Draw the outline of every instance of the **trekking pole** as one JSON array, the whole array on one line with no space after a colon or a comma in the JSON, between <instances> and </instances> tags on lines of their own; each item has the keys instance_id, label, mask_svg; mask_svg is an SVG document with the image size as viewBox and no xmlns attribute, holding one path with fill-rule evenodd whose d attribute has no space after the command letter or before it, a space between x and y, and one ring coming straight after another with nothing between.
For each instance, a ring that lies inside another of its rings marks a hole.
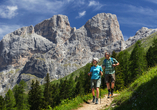
<instances>
[{"instance_id":1,"label":"trekking pole","mask_svg":"<svg viewBox=\"0 0 157 110\"><path fill-rule=\"evenodd\" d=\"M100 105L101 103L101 84L100 86Z\"/></svg>"}]
</instances>

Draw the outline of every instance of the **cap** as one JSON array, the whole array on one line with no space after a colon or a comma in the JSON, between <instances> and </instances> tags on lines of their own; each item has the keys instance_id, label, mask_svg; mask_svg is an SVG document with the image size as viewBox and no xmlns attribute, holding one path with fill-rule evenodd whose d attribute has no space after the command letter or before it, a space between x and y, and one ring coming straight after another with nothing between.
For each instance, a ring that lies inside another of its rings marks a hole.
<instances>
[{"instance_id":1,"label":"cap","mask_svg":"<svg viewBox=\"0 0 157 110\"><path fill-rule=\"evenodd\" d=\"M92 59L96 61L99 62L99 59L97 58L94 58Z\"/></svg>"}]
</instances>

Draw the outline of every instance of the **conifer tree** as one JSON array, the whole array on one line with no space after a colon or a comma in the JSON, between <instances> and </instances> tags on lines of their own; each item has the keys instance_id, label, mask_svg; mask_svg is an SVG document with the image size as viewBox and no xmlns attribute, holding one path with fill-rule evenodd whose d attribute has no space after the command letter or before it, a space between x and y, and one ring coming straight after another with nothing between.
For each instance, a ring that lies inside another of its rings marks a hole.
<instances>
[{"instance_id":1,"label":"conifer tree","mask_svg":"<svg viewBox=\"0 0 157 110\"><path fill-rule=\"evenodd\" d=\"M133 50L131 54L129 62L130 61L131 62L129 67L130 73L129 72L130 76L129 80L131 81L135 79L137 77L135 76L141 75L143 71L147 69L147 63L145 55L144 49L141 45L141 41L137 41Z\"/></svg>"},{"instance_id":2,"label":"conifer tree","mask_svg":"<svg viewBox=\"0 0 157 110\"><path fill-rule=\"evenodd\" d=\"M76 85L75 92L77 94L78 96L78 94L82 96L83 94L84 96L84 90L83 86L84 82L84 78L83 71L80 71L79 75L80 73L80 75L78 79L78 81Z\"/></svg>"},{"instance_id":3,"label":"conifer tree","mask_svg":"<svg viewBox=\"0 0 157 110\"><path fill-rule=\"evenodd\" d=\"M64 95L63 93L64 97L62 98L66 99L69 98L69 93L70 95L69 90L69 80L68 82L67 77L64 81L64 87L65 85L64 90Z\"/></svg>"},{"instance_id":4,"label":"conifer tree","mask_svg":"<svg viewBox=\"0 0 157 110\"><path fill-rule=\"evenodd\" d=\"M74 97L75 85L75 81L73 79L73 73L72 73L68 81L67 88L68 92L67 90L68 98L70 98Z\"/></svg>"},{"instance_id":5,"label":"conifer tree","mask_svg":"<svg viewBox=\"0 0 157 110\"><path fill-rule=\"evenodd\" d=\"M57 85L59 84L55 85L55 90L54 97L54 101L55 105L54 103L55 107L57 105L59 105L60 101L60 97L59 93L60 93L59 89L59 85Z\"/></svg>"},{"instance_id":6,"label":"conifer tree","mask_svg":"<svg viewBox=\"0 0 157 110\"><path fill-rule=\"evenodd\" d=\"M6 109L9 110L15 110L15 107L16 103L15 98L12 91L11 92L10 88L5 96Z\"/></svg>"},{"instance_id":7,"label":"conifer tree","mask_svg":"<svg viewBox=\"0 0 157 110\"><path fill-rule=\"evenodd\" d=\"M147 64L148 62L148 67L152 67L155 66L156 60L155 62L154 56L153 47L151 45L146 54Z\"/></svg>"},{"instance_id":8,"label":"conifer tree","mask_svg":"<svg viewBox=\"0 0 157 110\"><path fill-rule=\"evenodd\" d=\"M16 84L13 89L14 96L16 101L16 106L19 100L20 101L19 99L18 101L18 93L19 95L18 91L19 93L19 88L17 84Z\"/></svg>"},{"instance_id":9,"label":"conifer tree","mask_svg":"<svg viewBox=\"0 0 157 110\"><path fill-rule=\"evenodd\" d=\"M84 92L87 93L92 92L90 91L91 87L90 84L91 76L88 76L89 71L90 73L91 63L87 63L89 64L86 64L84 74L84 82L83 80L84 84L83 83L84 87L83 85L84 89Z\"/></svg>"},{"instance_id":10,"label":"conifer tree","mask_svg":"<svg viewBox=\"0 0 157 110\"><path fill-rule=\"evenodd\" d=\"M18 86L16 93L18 94L17 97L17 105L16 103L17 110L25 110L29 109L30 105L29 107L28 101L28 97L26 93L25 92L26 87L27 89L27 85L24 80L21 80Z\"/></svg>"},{"instance_id":11,"label":"conifer tree","mask_svg":"<svg viewBox=\"0 0 157 110\"><path fill-rule=\"evenodd\" d=\"M63 80L61 78L59 88L60 94L59 92L60 98L60 100L64 99L65 95L65 85Z\"/></svg>"},{"instance_id":12,"label":"conifer tree","mask_svg":"<svg viewBox=\"0 0 157 110\"><path fill-rule=\"evenodd\" d=\"M115 67L116 74L115 72L116 76L116 78L115 85L116 83L115 88L117 90L125 88L124 87L124 81L123 76L124 78L123 73L123 62L122 64L123 60L122 57L123 59L123 52L122 51L116 56L115 56L118 61L120 64L119 66Z\"/></svg>"},{"instance_id":13,"label":"conifer tree","mask_svg":"<svg viewBox=\"0 0 157 110\"><path fill-rule=\"evenodd\" d=\"M111 57L116 58L117 54L115 51L113 51Z\"/></svg>"},{"instance_id":14,"label":"conifer tree","mask_svg":"<svg viewBox=\"0 0 157 110\"><path fill-rule=\"evenodd\" d=\"M42 102L42 91L40 85L39 87L39 83L36 79L36 83L34 83L34 80L32 80L31 89L28 94L28 101L30 105L30 110L39 110L41 108Z\"/></svg>"},{"instance_id":15,"label":"conifer tree","mask_svg":"<svg viewBox=\"0 0 157 110\"><path fill-rule=\"evenodd\" d=\"M146 55L146 57L148 64L149 67L155 66L157 63L157 39L154 39L153 41L153 45L151 46L150 47L147 52Z\"/></svg>"},{"instance_id":16,"label":"conifer tree","mask_svg":"<svg viewBox=\"0 0 157 110\"><path fill-rule=\"evenodd\" d=\"M52 95L50 90L51 88L50 81L49 74L48 72L45 78L45 82L46 82L44 85L44 99L45 103L44 101L45 106L44 104L45 108L47 108L49 104L50 106L52 102L52 97L51 99Z\"/></svg>"},{"instance_id":17,"label":"conifer tree","mask_svg":"<svg viewBox=\"0 0 157 110\"><path fill-rule=\"evenodd\" d=\"M51 105L52 108L59 104L60 102L59 89L58 85L53 84L51 87L52 91L51 89L52 95L53 104L52 102Z\"/></svg>"},{"instance_id":18,"label":"conifer tree","mask_svg":"<svg viewBox=\"0 0 157 110\"><path fill-rule=\"evenodd\" d=\"M3 97L1 95L0 97L0 110L6 110L5 101Z\"/></svg>"}]
</instances>

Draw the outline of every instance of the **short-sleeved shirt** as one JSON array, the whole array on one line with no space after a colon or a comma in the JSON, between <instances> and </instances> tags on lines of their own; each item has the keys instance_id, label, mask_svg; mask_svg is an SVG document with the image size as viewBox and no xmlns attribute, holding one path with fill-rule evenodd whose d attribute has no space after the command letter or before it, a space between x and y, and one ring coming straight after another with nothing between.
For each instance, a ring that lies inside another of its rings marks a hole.
<instances>
[{"instance_id":1,"label":"short-sleeved shirt","mask_svg":"<svg viewBox=\"0 0 157 110\"><path fill-rule=\"evenodd\" d=\"M91 79L97 79L101 78L100 75L100 71L103 71L101 66L97 65L96 67L94 66L91 67L90 72L92 72L92 76Z\"/></svg>"},{"instance_id":2,"label":"short-sleeved shirt","mask_svg":"<svg viewBox=\"0 0 157 110\"><path fill-rule=\"evenodd\" d=\"M105 74L111 74L115 73L115 68L113 67L112 66L111 56L109 59L106 59L106 63L104 59L102 66L105 66ZM113 60L113 64L117 64L119 62L114 58L112 58Z\"/></svg>"}]
</instances>

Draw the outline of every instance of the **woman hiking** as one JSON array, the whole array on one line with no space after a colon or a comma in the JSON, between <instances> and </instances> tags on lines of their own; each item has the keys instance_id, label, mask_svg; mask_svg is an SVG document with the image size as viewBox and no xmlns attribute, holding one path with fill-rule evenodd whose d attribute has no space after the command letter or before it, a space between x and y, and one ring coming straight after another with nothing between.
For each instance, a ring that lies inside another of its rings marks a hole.
<instances>
[{"instance_id":1,"label":"woman hiking","mask_svg":"<svg viewBox=\"0 0 157 110\"><path fill-rule=\"evenodd\" d=\"M101 66L98 65L98 63L99 59L97 58L93 58L92 62L93 66L91 68L89 74L88 72L89 77L91 74L91 86L93 98L92 102L96 104L98 104L99 90L101 83L101 77L103 74L103 72L101 71L103 71ZM95 92L94 91L96 87L96 103L95 100Z\"/></svg>"}]
</instances>

